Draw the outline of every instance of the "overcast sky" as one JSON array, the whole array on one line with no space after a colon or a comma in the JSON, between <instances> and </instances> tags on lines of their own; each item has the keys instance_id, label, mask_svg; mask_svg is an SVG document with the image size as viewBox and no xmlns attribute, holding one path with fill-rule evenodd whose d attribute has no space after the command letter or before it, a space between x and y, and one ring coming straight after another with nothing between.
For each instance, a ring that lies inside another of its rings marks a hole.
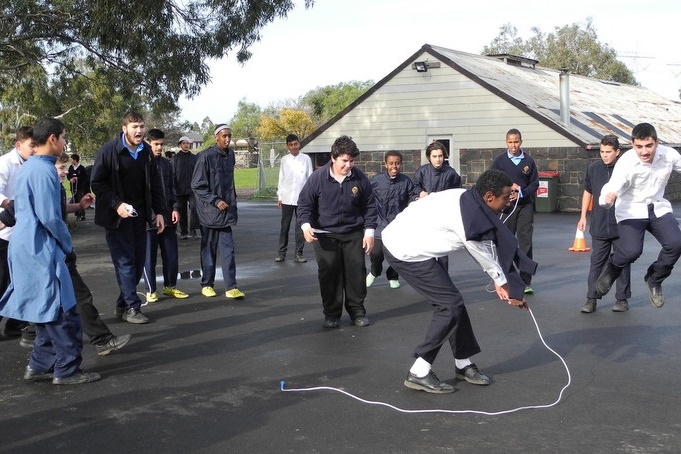
<instances>
[{"instance_id":1,"label":"overcast sky","mask_svg":"<svg viewBox=\"0 0 681 454\"><path fill-rule=\"evenodd\" d=\"M536 26L546 33L553 32L555 27L576 23L584 25L588 17L592 17L599 41L613 48L643 86L671 99L678 99L678 90L681 86L681 40L678 29L681 18L681 3L677 0L653 0L645 2L638 0L565 0L557 2L542 0L489 0L462 2L451 0L316 0L314 7L306 11L302 0L286 19L277 20L262 29L262 40L251 47L253 57L242 66L232 54L222 60L210 62L212 81L194 100L181 99L182 118L199 124L207 115L214 122L226 122L234 115L238 102L243 98L262 107L288 99L295 99L317 87L351 81L380 80L426 44L477 54L499 34L500 26L512 23L524 39L531 35L531 27Z\"/></svg>"}]
</instances>

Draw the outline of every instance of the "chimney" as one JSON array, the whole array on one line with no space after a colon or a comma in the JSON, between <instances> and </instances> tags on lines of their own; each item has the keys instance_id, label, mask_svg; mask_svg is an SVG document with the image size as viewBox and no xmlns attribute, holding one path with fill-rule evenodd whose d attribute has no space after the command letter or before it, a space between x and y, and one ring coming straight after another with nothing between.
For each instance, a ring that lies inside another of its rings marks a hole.
<instances>
[{"instance_id":1,"label":"chimney","mask_svg":"<svg viewBox=\"0 0 681 454\"><path fill-rule=\"evenodd\" d=\"M570 126L570 113L569 90L569 70L565 68L560 70L559 80L560 94L560 119L566 126Z\"/></svg>"}]
</instances>

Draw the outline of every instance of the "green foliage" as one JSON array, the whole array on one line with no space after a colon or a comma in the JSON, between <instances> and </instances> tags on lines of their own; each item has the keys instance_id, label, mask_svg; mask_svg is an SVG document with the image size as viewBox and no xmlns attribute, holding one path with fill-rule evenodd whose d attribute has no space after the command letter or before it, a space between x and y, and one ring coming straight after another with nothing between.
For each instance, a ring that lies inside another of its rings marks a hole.
<instances>
[{"instance_id":1,"label":"green foliage","mask_svg":"<svg viewBox=\"0 0 681 454\"><path fill-rule=\"evenodd\" d=\"M518 36L517 29L509 23L501 27L499 35L493 39L489 46L483 47L482 54L502 54L507 53L532 58L538 60L540 65L548 68L561 69L566 68L575 74L611 81L633 85L637 84L635 77L625 64L617 60L617 54L615 50L599 41L592 20L588 18L584 27L578 24L566 25L562 27L555 27L554 33L545 34L537 27L531 28L533 36L525 41Z\"/></svg>"},{"instance_id":2,"label":"green foliage","mask_svg":"<svg viewBox=\"0 0 681 454\"><path fill-rule=\"evenodd\" d=\"M256 104L247 102L245 99L239 101L236 114L228 123L232 129L233 137L238 138L245 138L256 137L256 132L260 123L260 117L262 114L262 109Z\"/></svg>"},{"instance_id":3,"label":"green foliage","mask_svg":"<svg viewBox=\"0 0 681 454\"><path fill-rule=\"evenodd\" d=\"M344 82L331 86L318 87L302 96L301 104L310 109L312 118L316 125L321 125L339 113L375 84L370 80L368 81L358 81Z\"/></svg>"},{"instance_id":4,"label":"green foliage","mask_svg":"<svg viewBox=\"0 0 681 454\"><path fill-rule=\"evenodd\" d=\"M288 100L277 105L271 105L264 109L243 99L239 103L236 114L229 122L235 138L255 137L260 141L281 141L288 133L295 133L302 139L312 133L314 129L327 121L340 112L354 101L373 85L374 81L350 81L331 86L319 87L310 91L297 100Z\"/></svg>"},{"instance_id":5,"label":"green foliage","mask_svg":"<svg viewBox=\"0 0 681 454\"><path fill-rule=\"evenodd\" d=\"M117 83L111 83L108 72L102 66L90 70L84 65L79 68L80 72L72 74L67 72L58 71L50 84L49 92L54 98L53 110L47 114L60 117L65 124L70 150L79 153L83 159L92 158L101 145L110 140L120 131L122 115L129 109L136 109L145 115L145 120L156 127L167 126L155 122L148 102L131 87L117 88Z\"/></svg>"},{"instance_id":6,"label":"green foliage","mask_svg":"<svg viewBox=\"0 0 681 454\"><path fill-rule=\"evenodd\" d=\"M60 77L75 78L85 70L101 72L113 92L135 90L139 97L167 112L172 111L180 95L195 96L210 79L208 60L221 58L235 50L238 62L245 62L250 56L249 47L260 39L260 29L277 18L284 17L295 7L295 0L147 0L141 3L128 0L4 0L0 6L0 74L40 66L51 76L59 70ZM311 7L315 0L305 0L305 7ZM123 97L134 103L138 100ZM0 109L7 108L2 101Z\"/></svg>"},{"instance_id":7,"label":"green foliage","mask_svg":"<svg viewBox=\"0 0 681 454\"><path fill-rule=\"evenodd\" d=\"M14 129L44 116L60 117L66 124L70 147L84 156L93 155L101 144L111 139L120 128L120 119L127 110L136 109L144 114L148 126L162 128L169 137L179 137L179 132L199 129L198 125L178 124L178 100L180 96L194 97L210 79L207 62L235 51L237 60L244 63L250 56L249 47L260 38L260 30L275 19L286 16L295 6L295 0L145 0L143 4L129 0L5 0L0 5L0 144L8 149ZM305 7L311 7L315 0L305 0Z\"/></svg>"},{"instance_id":8,"label":"green foliage","mask_svg":"<svg viewBox=\"0 0 681 454\"><path fill-rule=\"evenodd\" d=\"M260 120L260 125L258 129L258 135L262 140L271 141L283 140L288 133L296 133L301 140L310 134L315 129L315 125L305 111L300 110L285 108L276 117L263 115Z\"/></svg>"},{"instance_id":9,"label":"green foliage","mask_svg":"<svg viewBox=\"0 0 681 454\"><path fill-rule=\"evenodd\" d=\"M211 120L209 117L205 117L203 120L201 125L199 129L193 131L201 132L203 135L204 143L208 143L208 141L212 139L214 141L214 137L213 132L215 128L215 124Z\"/></svg>"}]
</instances>

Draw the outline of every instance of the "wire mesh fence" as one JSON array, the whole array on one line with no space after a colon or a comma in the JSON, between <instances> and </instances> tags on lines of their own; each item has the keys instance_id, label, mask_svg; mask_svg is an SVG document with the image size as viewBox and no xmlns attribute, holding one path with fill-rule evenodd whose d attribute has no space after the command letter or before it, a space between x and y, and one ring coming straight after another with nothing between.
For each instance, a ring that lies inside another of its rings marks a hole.
<instances>
[{"instance_id":1,"label":"wire mesh fence","mask_svg":"<svg viewBox=\"0 0 681 454\"><path fill-rule=\"evenodd\" d=\"M260 155L258 161L258 168L256 194L257 197L275 197L277 189L279 170L281 159L287 152L286 142L267 142L259 144Z\"/></svg>"}]
</instances>

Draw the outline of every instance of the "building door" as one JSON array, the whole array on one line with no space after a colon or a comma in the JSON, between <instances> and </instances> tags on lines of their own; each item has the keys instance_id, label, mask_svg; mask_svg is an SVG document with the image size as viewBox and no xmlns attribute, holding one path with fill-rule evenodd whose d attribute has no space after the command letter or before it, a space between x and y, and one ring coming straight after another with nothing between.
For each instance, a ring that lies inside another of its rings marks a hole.
<instances>
[{"instance_id":1,"label":"building door","mask_svg":"<svg viewBox=\"0 0 681 454\"><path fill-rule=\"evenodd\" d=\"M453 135L429 135L427 141L426 147L434 141L438 141L444 145L447 151L448 159L444 160L460 174L460 157L457 149L453 154L452 151ZM424 162L428 162L426 158ZM424 155L425 158L425 152Z\"/></svg>"}]
</instances>

